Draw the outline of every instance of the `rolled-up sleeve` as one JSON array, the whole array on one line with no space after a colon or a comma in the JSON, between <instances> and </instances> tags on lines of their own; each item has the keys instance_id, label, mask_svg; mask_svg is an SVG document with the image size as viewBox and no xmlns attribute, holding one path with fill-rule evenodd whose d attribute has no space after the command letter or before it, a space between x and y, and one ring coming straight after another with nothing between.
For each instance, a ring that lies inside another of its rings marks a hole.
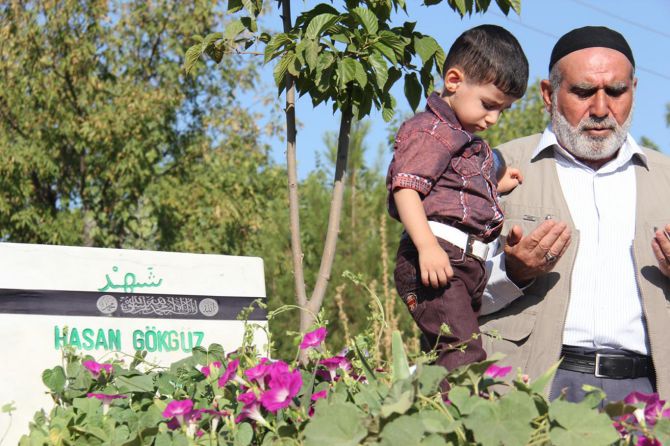
<instances>
[{"instance_id":1,"label":"rolled-up sleeve","mask_svg":"<svg viewBox=\"0 0 670 446\"><path fill-rule=\"evenodd\" d=\"M445 141L440 139L435 135L427 131L401 131L396 139L394 158L394 169L391 180L391 186L392 190L403 188L413 189L423 195L427 195L446 169L453 155L452 145Z\"/></svg>"}]
</instances>

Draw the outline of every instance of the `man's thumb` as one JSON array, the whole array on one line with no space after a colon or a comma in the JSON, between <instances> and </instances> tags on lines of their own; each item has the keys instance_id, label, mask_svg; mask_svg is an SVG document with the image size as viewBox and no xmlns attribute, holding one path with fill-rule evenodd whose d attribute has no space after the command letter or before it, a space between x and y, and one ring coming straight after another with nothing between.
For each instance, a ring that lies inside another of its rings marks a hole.
<instances>
[{"instance_id":1,"label":"man's thumb","mask_svg":"<svg viewBox=\"0 0 670 446\"><path fill-rule=\"evenodd\" d=\"M523 235L523 232L520 226L516 225L511 228L511 229L507 236L506 240L506 244L509 246L513 246L519 243Z\"/></svg>"}]
</instances>

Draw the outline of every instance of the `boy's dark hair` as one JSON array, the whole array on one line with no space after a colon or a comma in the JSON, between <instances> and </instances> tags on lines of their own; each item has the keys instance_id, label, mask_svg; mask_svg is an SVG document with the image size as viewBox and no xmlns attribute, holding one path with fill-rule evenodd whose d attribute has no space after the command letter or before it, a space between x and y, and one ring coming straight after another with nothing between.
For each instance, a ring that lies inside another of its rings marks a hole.
<instances>
[{"instance_id":1,"label":"boy's dark hair","mask_svg":"<svg viewBox=\"0 0 670 446\"><path fill-rule=\"evenodd\" d=\"M468 81L478 84L492 83L505 94L520 99L525 93L528 81L528 61L517 39L508 31L500 26L492 25L481 25L470 29L461 34L452 45L446 58L443 68L443 78L449 68L458 67L463 71Z\"/></svg>"}]
</instances>

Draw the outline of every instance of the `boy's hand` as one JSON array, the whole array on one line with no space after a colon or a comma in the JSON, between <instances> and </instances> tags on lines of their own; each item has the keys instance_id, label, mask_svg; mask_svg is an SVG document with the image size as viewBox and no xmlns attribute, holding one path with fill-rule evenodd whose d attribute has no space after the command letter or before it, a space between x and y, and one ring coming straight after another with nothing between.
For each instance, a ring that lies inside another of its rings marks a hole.
<instances>
[{"instance_id":1,"label":"boy's hand","mask_svg":"<svg viewBox=\"0 0 670 446\"><path fill-rule=\"evenodd\" d=\"M454 273L449 261L448 255L440 245L436 243L418 250L419 256L419 264L422 282L424 286L430 286L437 288L446 286L449 280L453 277Z\"/></svg>"},{"instance_id":2,"label":"boy's hand","mask_svg":"<svg viewBox=\"0 0 670 446\"><path fill-rule=\"evenodd\" d=\"M505 193L509 192L518 186L523 181L523 177L520 170L512 167L508 167L505 172L502 178L498 181L498 185L497 189L499 193Z\"/></svg>"}]
</instances>

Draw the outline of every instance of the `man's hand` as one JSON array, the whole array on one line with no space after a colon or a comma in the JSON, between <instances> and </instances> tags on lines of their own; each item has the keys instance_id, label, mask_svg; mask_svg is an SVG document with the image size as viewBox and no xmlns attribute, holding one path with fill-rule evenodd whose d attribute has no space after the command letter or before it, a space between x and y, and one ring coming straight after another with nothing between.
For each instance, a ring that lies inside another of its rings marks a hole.
<instances>
[{"instance_id":1,"label":"man's hand","mask_svg":"<svg viewBox=\"0 0 670 446\"><path fill-rule=\"evenodd\" d=\"M453 271L447 254L439 244L436 243L418 250L419 256L419 264L422 282L424 286L431 286L435 288L446 286L448 282L453 276Z\"/></svg>"},{"instance_id":2,"label":"man's hand","mask_svg":"<svg viewBox=\"0 0 670 446\"><path fill-rule=\"evenodd\" d=\"M657 260L659 268L664 275L670 278L670 223L663 228L656 230L654 238L652 240L652 249Z\"/></svg>"},{"instance_id":3,"label":"man's hand","mask_svg":"<svg viewBox=\"0 0 670 446\"><path fill-rule=\"evenodd\" d=\"M506 244L504 248L506 271L509 278L518 285L523 285L538 276L551 270L567 249L571 239L571 232L565 223L552 220L546 220L528 235L524 236L522 230L519 226L513 226L507 237ZM670 244L667 250L670 254Z\"/></svg>"}]
</instances>

